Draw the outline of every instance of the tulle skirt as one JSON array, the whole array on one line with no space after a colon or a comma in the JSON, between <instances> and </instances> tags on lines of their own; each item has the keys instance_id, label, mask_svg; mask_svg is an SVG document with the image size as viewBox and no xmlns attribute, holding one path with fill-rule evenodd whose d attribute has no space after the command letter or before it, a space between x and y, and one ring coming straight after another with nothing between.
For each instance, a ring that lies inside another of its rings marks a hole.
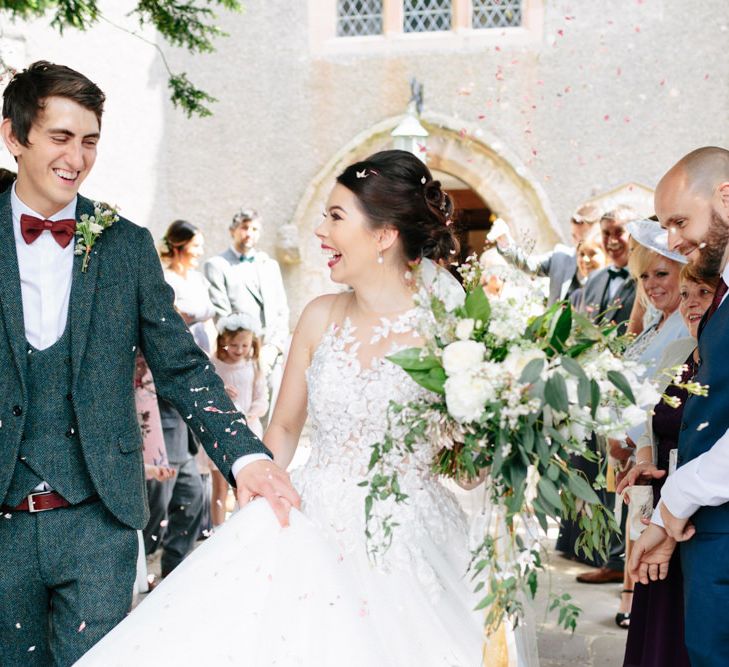
<instances>
[{"instance_id":1,"label":"tulle skirt","mask_svg":"<svg viewBox=\"0 0 729 667\"><path fill-rule=\"evenodd\" d=\"M235 665L249 667L293 666L316 667L478 667L484 662L482 616L473 610L476 599L464 574L468 553L458 541L446 544L424 541L417 546L437 580L424 583L416 562L411 569L394 567L388 571L373 566L367 556L363 538L360 550L341 551L333 538L299 511L292 510L290 527L281 529L266 500L258 499L236 514L177 568L129 616L76 664L84 666Z\"/></svg>"}]
</instances>

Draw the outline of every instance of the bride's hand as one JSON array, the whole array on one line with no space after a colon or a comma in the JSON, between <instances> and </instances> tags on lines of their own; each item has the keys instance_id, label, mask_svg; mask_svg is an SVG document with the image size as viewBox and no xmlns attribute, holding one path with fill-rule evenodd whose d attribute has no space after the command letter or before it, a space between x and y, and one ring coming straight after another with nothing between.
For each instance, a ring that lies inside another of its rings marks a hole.
<instances>
[{"instance_id":1,"label":"bride's hand","mask_svg":"<svg viewBox=\"0 0 729 667\"><path fill-rule=\"evenodd\" d=\"M262 496L269 502L282 527L289 525L289 512L292 506L299 509L301 502L299 495L293 487L287 473L270 460L257 460L243 467L236 476L237 496L238 504L242 509L254 496Z\"/></svg>"}]
</instances>

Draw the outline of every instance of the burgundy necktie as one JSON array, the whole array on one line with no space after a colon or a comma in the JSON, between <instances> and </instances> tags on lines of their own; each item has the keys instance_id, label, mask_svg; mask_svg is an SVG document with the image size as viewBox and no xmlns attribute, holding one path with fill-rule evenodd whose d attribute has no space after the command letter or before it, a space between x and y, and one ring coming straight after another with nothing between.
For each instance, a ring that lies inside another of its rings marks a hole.
<instances>
[{"instance_id":1,"label":"burgundy necktie","mask_svg":"<svg viewBox=\"0 0 729 667\"><path fill-rule=\"evenodd\" d=\"M49 230L56 241L63 248L67 247L71 241L75 233L76 223L75 219L68 219L53 221L40 219L23 213L20 217L21 231L23 238L27 244L33 243L40 235L44 230Z\"/></svg>"}]
</instances>

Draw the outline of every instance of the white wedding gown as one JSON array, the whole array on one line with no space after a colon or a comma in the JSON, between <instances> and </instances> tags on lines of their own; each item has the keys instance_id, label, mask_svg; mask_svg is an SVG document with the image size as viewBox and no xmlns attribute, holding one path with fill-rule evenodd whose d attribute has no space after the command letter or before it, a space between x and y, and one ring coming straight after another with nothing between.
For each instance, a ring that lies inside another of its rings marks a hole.
<instances>
[{"instance_id":1,"label":"white wedding gown","mask_svg":"<svg viewBox=\"0 0 729 667\"><path fill-rule=\"evenodd\" d=\"M382 440L387 426L386 410L390 401L406 403L425 394L399 367L379 357L362 368L357 356L372 340L387 338L392 349L412 346L411 313L372 331L361 341L352 325L332 326L322 338L307 372L309 417L312 425L311 456L291 477L303 500L302 512L292 511L290 528L280 528L266 500L256 500L237 513L163 581L135 611L76 664L87 666L206 665L337 667L478 667L483 664L516 665L515 659L484 660L483 612L473 612L477 599L466 574L469 557L466 518L453 494L444 488L430 470L434 446L424 442L399 473L402 491L408 495L407 502L391 506L396 523L393 542L380 564L374 566L367 555L364 521L364 489L357 484L365 478L372 444Z\"/></svg>"}]
</instances>

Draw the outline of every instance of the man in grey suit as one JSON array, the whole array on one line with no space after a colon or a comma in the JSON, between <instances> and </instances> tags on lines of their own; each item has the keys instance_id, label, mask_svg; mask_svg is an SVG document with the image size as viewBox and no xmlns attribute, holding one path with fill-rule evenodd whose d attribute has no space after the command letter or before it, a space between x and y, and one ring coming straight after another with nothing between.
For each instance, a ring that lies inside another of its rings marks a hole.
<instances>
[{"instance_id":1,"label":"man in grey suit","mask_svg":"<svg viewBox=\"0 0 729 667\"><path fill-rule=\"evenodd\" d=\"M136 533L147 521L141 438L132 389L138 347L152 370L158 392L173 404L201 440L211 458L237 490L242 505L257 493L268 498L282 523L287 522L288 503L300 504L285 472L277 468L226 395L222 384L174 308L172 289L166 285L150 233L77 194L95 161L104 101L104 93L85 76L66 67L40 61L14 76L4 92L2 138L19 166L14 187L0 195L0 381L3 390L0 405L0 663L3 667L70 665L125 617L131 605L138 546ZM97 224L104 218L114 222L109 227ZM79 234L85 230L85 252Z\"/></svg>"},{"instance_id":2,"label":"man in grey suit","mask_svg":"<svg viewBox=\"0 0 729 667\"><path fill-rule=\"evenodd\" d=\"M268 376L272 394L270 403L272 412L281 379L283 358L289 335L289 310L279 264L266 253L257 248L262 229L262 219L255 210L244 208L235 214L230 225L231 246L222 253L207 261L203 269L210 286L210 298L216 313L216 319L240 312L251 314L258 322L262 334L261 363Z\"/></svg>"},{"instance_id":3,"label":"man in grey suit","mask_svg":"<svg viewBox=\"0 0 729 667\"><path fill-rule=\"evenodd\" d=\"M594 204L584 204L573 215L570 222L573 247L558 243L552 251L539 255L530 255L514 241L504 224L503 234L496 230L497 250L507 261L526 273L549 278L549 286L548 305L569 298L571 294L582 286L587 278L580 273L577 261L577 254L580 244L589 238L593 238L600 216L599 210Z\"/></svg>"},{"instance_id":4,"label":"man in grey suit","mask_svg":"<svg viewBox=\"0 0 729 667\"><path fill-rule=\"evenodd\" d=\"M629 319L635 297L636 285L627 268L629 253L627 223L639 218L637 212L628 205L620 205L603 214L600 220L600 230L603 248L608 259L609 265L594 272L586 282L577 301L578 308L589 315L597 324L613 322L624 330Z\"/></svg>"}]
</instances>

